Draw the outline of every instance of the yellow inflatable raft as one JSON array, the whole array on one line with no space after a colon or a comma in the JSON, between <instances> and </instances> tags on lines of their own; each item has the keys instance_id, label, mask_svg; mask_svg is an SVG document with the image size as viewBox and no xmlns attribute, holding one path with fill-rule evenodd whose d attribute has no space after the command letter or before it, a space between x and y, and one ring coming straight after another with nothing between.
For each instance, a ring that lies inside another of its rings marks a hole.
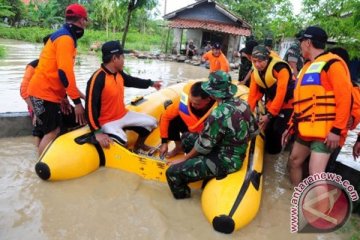
<instances>
[{"instance_id":1,"label":"yellow inflatable raft","mask_svg":"<svg viewBox=\"0 0 360 240\"><path fill-rule=\"evenodd\" d=\"M220 180L212 179L206 184L201 197L203 211L206 217L212 224L215 230L225 233L230 233L243 227L249 223L256 215L259 209L260 205L262 189L263 157L264 142L262 134L258 136L250 142L247 152L247 156L240 171L230 174L225 178Z\"/></svg>"},{"instance_id":2,"label":"yellow inflatable raft","mask_svg":"<svg viewBox=\"0 0 360 240\"><path fill-rule=\"evenodd\" d=\"M48 180L66 180L84 176L96 170L101 166L116 168L138 174L146 179L157 180L166 182L165 172L167 167L165 161L160 160L157 152L152 156L136 154L121 145L114 139L114 143L107 149L100 148L100 145L96 144L88 126L86 126L57 137L54 141L47 146L35 167L36 172L41 179ZM159 119L167 104L179 98L185 83L180 83L150 94L151 95L144 97L140 97L131 102L127 107L128 109L149 114ZM145 143L156 148L161 143L159 130L157 127L147 139ZM129 147L131 148L137 138L136 133L130 132L128 134Z\"/></svg>"},{"instance_id":3,"label":"yellow inflatable raft","mask_svg":"<svg viewBox=\"0 0 360 240\"><path fill-rule=\"evenodd\" d=\"M60 136L47 146L35 168L36 172L40 178L51 181L72 179L87 175L102 166L124 170L148 179L166 182L165 172L168 166L164 161L160 159L157 152L146 155L137 154L122 146L115 140L109 149L104 149L94 142L94 139L88 127L83 127ZM240 171L229 175L221 180L211 179L206 185L202 194L202 205L205 216L212 223L215 230L225 233L230 233L246 225L255 217L260 205L262 188L263 154L263 137L260 135L249 144L246 158ZM180 83L153 93L148 96L140 98L128 105L128 109L149 114L159 119L168 102L173 101L179 97L185 83ZM147 139L146 144L156 148L161 144L159 129L155 129ZM248 88L244 86L238 86L237 96L245 99L247 98ZM130 149L136 139L136 134L130 131L128 137ZM202 183L198 182L191 186L199 187Z\"/></svg>"}]
</instances>

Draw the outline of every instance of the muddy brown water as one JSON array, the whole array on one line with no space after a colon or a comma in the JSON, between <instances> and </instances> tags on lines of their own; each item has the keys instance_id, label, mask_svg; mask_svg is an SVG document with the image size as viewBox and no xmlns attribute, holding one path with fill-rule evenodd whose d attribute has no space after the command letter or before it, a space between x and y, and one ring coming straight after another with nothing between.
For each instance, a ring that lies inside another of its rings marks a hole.
<instances>
[{"instance_id":1,"label":"muddy brown water","mask_svg":"<svg viewBox=\"0 0 360 240\"><path fill-rule=\"evenodd\" d=\"M38 240L73 239L177 239L265 239L346 239L357 230L348 227L346 232L341 230L326 234L290 234L290 202L292 191L286 170L287 152L279 155L266 155L264 159L264 184L261 207L255 219L246 227L230 235L215 232L202 213L200 200L201 190L194 191L191 199L178 201L173 198L166 184L144 180L135 175L114 169L102 168L87 176L74 180L59 182L46 182L39 179L33 170L38 157L31 137L6 138L0 139L0 239L34 239ZM7 48L8 56L0 61L1 83L1 101L0 112L17 111L25 111L26 107L19 95L19 87L25 64L36 58L42 46L19 41L0 39L0 44ZM150 60L127 59L126 64L132 75L144 78L161 79L168 85L191 78L207 77L208 69L179 63ZM85 90L86 81L99 65L99 57L83 55L79 57L81 64L76 66L76 74L80 89ZM126 89L127 100L154 90ZM351 144L357 137L352 133L348 144L344 148L343 158L348 159L351 155Z\"/></svg>"}]
</instances>

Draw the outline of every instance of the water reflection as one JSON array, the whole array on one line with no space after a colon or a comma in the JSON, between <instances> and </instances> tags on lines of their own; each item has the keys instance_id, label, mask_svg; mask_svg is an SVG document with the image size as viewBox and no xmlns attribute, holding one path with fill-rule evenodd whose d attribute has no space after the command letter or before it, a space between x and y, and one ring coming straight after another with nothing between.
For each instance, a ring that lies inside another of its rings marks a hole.
<instances>
[{"instance_id":1,"label":"water reflection","mask_svg":"<svg viewBox=\"0 0 360 240\"><path fill-rule=\"evenodd\" d=\"M4 39L0 39L0 44L5 46L7 54L5 59L0 60L0 71L1 75L0 84L0 89L1 93L0 98L1 105L0 112L13 112L26 111L26 104L21 98L19 92L20 85L26 64L38 58L40 52L43 44L31 44L20 41ZM145 79L162 80L165 86L190 79L205 78L208 76L208 70L202 67L198 67L187 64L181 64L174 62L167 62L156 60L142 60L130 57L126 57L125 62L125 68L131 75ZM78 55L76 60L75 73L79 89L85 93L86 83L95 70L99 68L101 61L100 57L95 55ZM128 102L135 96L147 94L155 90L152 88L144 89L127 88L125 92L125 101Z\"/></svg>"}]
</instances>

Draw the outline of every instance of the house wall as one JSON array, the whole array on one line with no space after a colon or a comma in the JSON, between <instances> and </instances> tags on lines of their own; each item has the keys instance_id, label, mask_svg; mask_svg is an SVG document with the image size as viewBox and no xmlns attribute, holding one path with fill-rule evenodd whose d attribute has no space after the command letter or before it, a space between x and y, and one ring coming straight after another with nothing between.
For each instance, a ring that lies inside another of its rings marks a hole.
<instances>
[{"instance_id":1,"label":"house wall","mask_svg":"<svg viewBox=\"0 0 360 240\"><path fill-rule=\"evenodd\" d=\"M234 62L233 56L235 51L238 51L238 49L240 42L240 36L230 35L229 38L228 44L228 48L226 53L224 53L227 57L229 62Z\"/></svg>"},{"instance_id":2,"label":"house wall","mask_svg":"<svg viewBox=\"0 0 360 240\"><path fill-rule=\"evenodd\" d=\"M180 29L176 28L174 29L173 30L173 35L174 33L173 39L172 48L171 52L174 54L179 54L181 49L181 45L180 47L181 42L181 38L183 30L184 29Z\"/></svg>"},{"instance_id":3,"label":"house wall","mask_svg":"<svg viewBox=\"0 0 360 240\"><path fill-rule=\"evenodd\" d=\"M195 46L199 49L201 48L202 36L202 30L198 29L187 29L186 32L186 38L183 38L183 41L184 43L190 40L193 40Z\"/></svg>"}]
</instances>

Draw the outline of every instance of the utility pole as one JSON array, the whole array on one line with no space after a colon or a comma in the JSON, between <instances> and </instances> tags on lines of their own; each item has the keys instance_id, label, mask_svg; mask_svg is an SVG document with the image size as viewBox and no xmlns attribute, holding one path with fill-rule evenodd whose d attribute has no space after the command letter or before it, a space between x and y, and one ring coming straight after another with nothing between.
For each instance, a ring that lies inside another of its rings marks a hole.
<instances>
[{"instance_id":1,"label":"utility pole","mask_svg":"<svg viewBox=\"0 0 360 240\"><path fill-rule=\"evenodd\" d=\"M166 15L167 7L167 0L165 0L164 7L164 15Z\"/></svg>"}]
</instances>

